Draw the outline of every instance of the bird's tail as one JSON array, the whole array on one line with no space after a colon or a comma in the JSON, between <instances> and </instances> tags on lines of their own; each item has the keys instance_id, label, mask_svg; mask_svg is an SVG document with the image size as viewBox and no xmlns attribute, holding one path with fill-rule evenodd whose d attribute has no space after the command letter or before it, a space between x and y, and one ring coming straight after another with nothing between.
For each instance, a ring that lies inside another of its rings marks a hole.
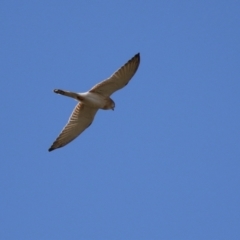
<instances>
[{"instance_id":1,"label":"bird's tail","mask_svg":"<svg viewBox=\"0 0 240 240\"><path fill-rule=\"evenodd\" d=\"M73 98L77 100L79 100L79 97L77 93L72 92L58 89L54 89L54 91L55 93L63 95L69 97Z\"/></svg>"}]
</instances>

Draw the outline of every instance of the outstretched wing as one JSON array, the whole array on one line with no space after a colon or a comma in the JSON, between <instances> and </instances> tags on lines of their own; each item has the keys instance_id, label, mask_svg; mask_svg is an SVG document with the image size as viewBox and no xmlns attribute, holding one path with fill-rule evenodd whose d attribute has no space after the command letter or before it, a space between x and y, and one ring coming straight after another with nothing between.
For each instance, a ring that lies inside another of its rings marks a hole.
<instances>
[{"instance_id":1,"label":"outstretched wing","mask_svg":"<svg viewBox=\"0 0 240 240\"><path fill-rule=\"evenodd\" d=\"M108 97L109 96L114 92L122 88L127 85L131 78L133 77L137 70L140 62L140 54L138 53L124 65L119 69L109 78L101 82L93 87L89 92L99 93L103 95Z\"/></svg>"},{"instance_id":2,"label":"outstretched wing","mask_svg":"<svg viewBox=\"0 0 240 240\"><path fill-rule=\"evenodd\" d=\"M75 108L70 117L68 122L60 134L49 149L48 151L51 151L58 148L62 147L66 145L73 140L83 132L86 128L90 126L98 109L96 108L91 108L81 103L78 103Z\"/></svg>"}]
</instances>

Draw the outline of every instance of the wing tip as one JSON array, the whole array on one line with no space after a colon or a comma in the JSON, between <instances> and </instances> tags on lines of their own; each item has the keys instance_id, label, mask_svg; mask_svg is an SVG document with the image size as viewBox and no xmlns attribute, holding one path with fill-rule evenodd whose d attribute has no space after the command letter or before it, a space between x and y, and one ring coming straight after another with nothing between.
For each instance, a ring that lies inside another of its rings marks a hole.
<instances>
[{"instance_id":1,"label":"wing tip","mask_svg":"<svg viewBox=\"0 0 240 240\"><path fill-rule=\"evenodd\" d=\"M138 54L135 54L133 58L128 61L136 61L139 66L140 60L140 52L136 53Z\"/></svg>"},{"instance_id":2,"label":"wing tip","mask_svg":"<svg viewBox=\"0 0 240 240\"><path fill-rule=\"evenodd\" d=\"M47 150L50 152L56 149L52 146Z\"/></svg>"},{"instance_id":3,"label":"wing tip","mask_svg":"<svg viewBox=\"0 0 240 240\"><path fill-rule=\"evenodd\" d=\"M134 57L136 57L140 59L140 52L137 53L137 55L136 53Z\"/></svg>"}]
</instances>

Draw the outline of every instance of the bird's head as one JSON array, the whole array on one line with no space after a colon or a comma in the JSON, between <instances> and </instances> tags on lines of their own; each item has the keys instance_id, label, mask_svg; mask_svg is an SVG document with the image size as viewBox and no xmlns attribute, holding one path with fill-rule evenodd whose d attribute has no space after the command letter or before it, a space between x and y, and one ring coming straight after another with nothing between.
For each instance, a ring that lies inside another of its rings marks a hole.
<instances>
[{"instance_id":1,"label":"bird's head","mask_svg":"<svg viewBox=\"0 0 240 240\"><path fill-rule=\"evenodd\" d=\"M108 98L106 103L104 107L101 109L107 110L111 109L114 110L115 106L115 105L114 101L110 98Z\"/></svg>"}]
</instances>

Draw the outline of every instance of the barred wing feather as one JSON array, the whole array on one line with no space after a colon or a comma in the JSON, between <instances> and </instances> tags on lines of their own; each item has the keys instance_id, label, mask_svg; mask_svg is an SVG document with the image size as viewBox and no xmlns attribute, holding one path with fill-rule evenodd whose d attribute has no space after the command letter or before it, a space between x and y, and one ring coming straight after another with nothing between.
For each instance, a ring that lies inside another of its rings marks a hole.
<instances>
[{"instance_id":1,"label":"barred wing feather","mask_svg":"<svg viewBox=\"0 0 240 240\"><path fill-rule=\"evenodd\" d=\"M49 151L65 146L81 134L86 128L90 126L98 109L89 107L81 103L78 103L75 108L70 117L68 122L60 134L49 149Z\"/></svg>"},{"instance_id":2,"label":"barred wing feather","mask_svg":"<svg viewBox=\"0 0 240 240\"><path fill-rule=\"evenodd\" d=\"M116 91L122 88L127 85L136 72L138 68L140 61L140 54L138 53L124 65L119 69L111 76L107 79L94 86L89 92L93 92L101 94L108 97L109 96Z\"/></svg>"}]
</instances>

